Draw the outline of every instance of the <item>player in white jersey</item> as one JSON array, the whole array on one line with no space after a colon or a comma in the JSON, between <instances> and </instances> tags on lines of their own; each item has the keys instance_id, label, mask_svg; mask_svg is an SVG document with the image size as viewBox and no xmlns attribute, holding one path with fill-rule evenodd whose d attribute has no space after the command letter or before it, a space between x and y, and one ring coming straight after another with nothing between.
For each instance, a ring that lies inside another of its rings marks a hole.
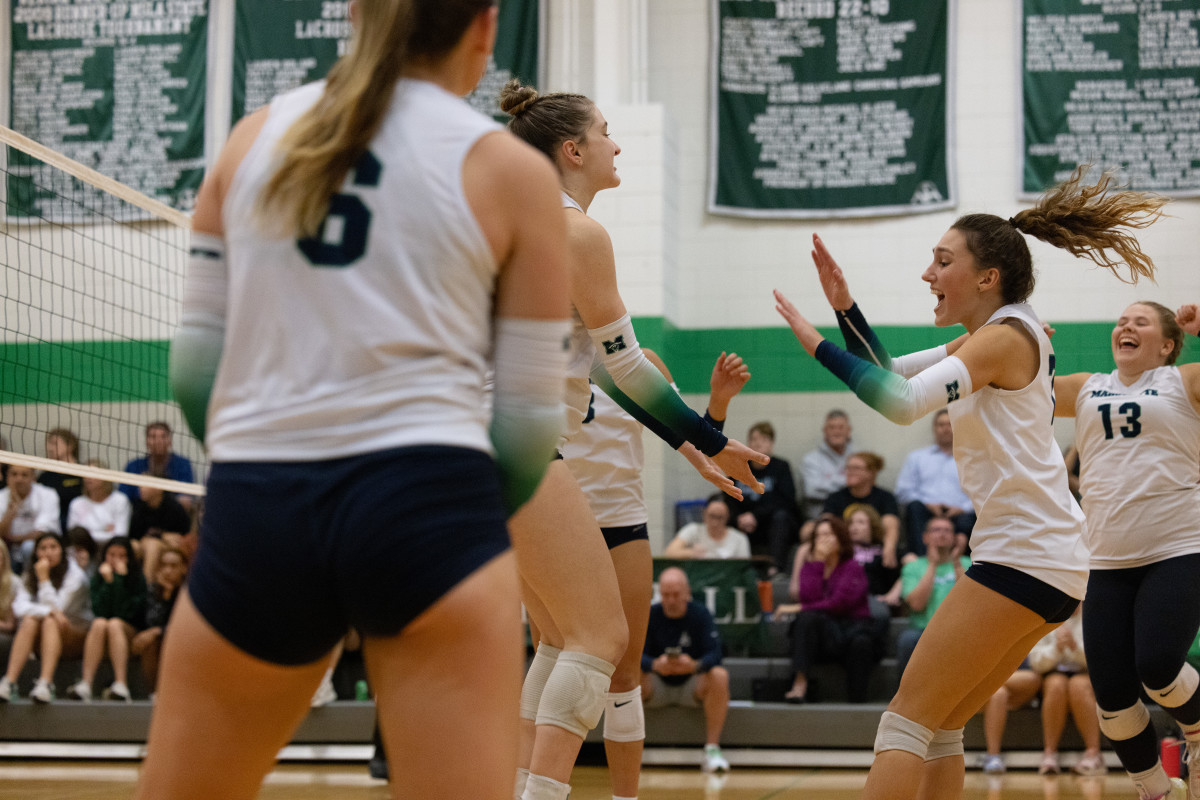
<instances>
[{"instance_id":1,"label":"player in white jersey","mask_svg":"<svg viewBox=\"0 0 1200 800\"><path fill-rule=\"evenodd\" d=\"M584 493L603 534L614 567L629 634L629 643L613 674L604 715L604 741L614 797L637 797L645 733L640 680L642 655L653 593L652 556L647 530L648 516L641 477L644 465L643 426L600 389L593 384L591 401L578 432L563 445L564 460ZM749 369L738 355L722 353L714 366L710 380L710 396L705 416L715 426L722 429L730 401L750 379ZM671 380L670 372L654 352L645 348L645 355Z\"/></svg>"},{"instance_id":2,"label":"player in white jersey","mask_svg":"<svg viewBox=\"0 0 1200 800\"><path fill-rule=\"evenodd\" d=\"M193 430L208 441L213 462L198 554L172 618L138 798L252 798L306 712L335 645L351 626L361 632L397 797L507 800L515 767L521 657L518 580L506 530L507 517L533 493L561 433L569 306L565 232L555 175L543 157L464 103L490 58L498 16L492 0L358 0L350 5L356 41L323 82L285 94L238 124L198 197L182 324L172 350L172 382ZM495 366L492 418L485 415L484 373Z\"/></svg>"},{"instance_id":3,"label":"player in white jersey","mask_svg":"<svg viewBox=\"0 0 1200 800\"><path fill-rule=\"evenodd\" d=\"M778 290L776 305L804 347L871 406L896 423L907 424L947 404L954 429L954 450L962 484L979 516L972 538L974 564L932 618L879 725L875 756L863 798L961 798L964 776L962 728L1043 636L1068 618L1083 595L1087 574L1083 516L1069 491L1065 467L1052 434L1054 354L1040 322L1025 301L1033 290L1034 276L1026 233L1116 271L1127 264L1133 277L1153 275L1153 264L1124 227L1144 227L1159 216L1164 199L1136 193L1111 191L1108 174L1093 187L1082 184L1083 168L1044 195L1035 206L1007 219L981 213L960 217L935 245L933 261L922 276L937 299L934 314L936 326L965 325L967 333L947 345L892 360L855 305L841 271L816 235L813 256L826 297L837 313L848 351L828 342Z\"/></svg>"},{"instance_id":4,"label":"player in white jersey","mask_svg":"<svg viewBox=\"0 0 1200 800\"><path fill-rule=\"evenodd\" d=\"M1076 418L1076 445L1081 457L1081 490L1091 556L1084 630L1090 674L1100 712L1101 727L1143 798L1161 794L1170 783L1159 759L1158 736L1141 698L1143 691L1180 723L1187 741L1190 798L1200 800L1200 675L1185 659L1200 623L1200 362L1175 366L1186 333L1200 333L1197 306L1183 306L1176 315L1160 304L1148 301L1131 304L1121 315L1110 336L1115 369L1112 373L1079 373L1061 377L1056 384L1056 413Z\"/></svg>"},{"instance_id":5,"label":"player in white jersey","mask_svg":"<svg viewBox=\"0 0 1200 800\"><path fill-rule=\"evenodd\" d=\"M590 100L578 94L540 95L512 80L501 93L501 108L513 116L508 128L550 158L559 172L568 231L568 262L571 278L571 301L576 313L572 367L568 374L568 435L579 428L589 402L588 375L630 413L692 459L706 477L734 492L726 474L759 488L747 461L766 463L768 458L725 436L688 407L641 351L616 282L615 258L607 231L585 213L597 192L620 185L613 159L621 150L609 136L605 118ZM569 792L569 776L585 735L600 719L612 673L627 649L628 631L620 607L619 589L598 525L567 466L553 463L532 502L516 515L510 527L522 577L526 607L542 638L527 677L522 696L523 742L522 763L529 766L517 778L525 800L564 800Z\"/></svg>"}]
</instances>

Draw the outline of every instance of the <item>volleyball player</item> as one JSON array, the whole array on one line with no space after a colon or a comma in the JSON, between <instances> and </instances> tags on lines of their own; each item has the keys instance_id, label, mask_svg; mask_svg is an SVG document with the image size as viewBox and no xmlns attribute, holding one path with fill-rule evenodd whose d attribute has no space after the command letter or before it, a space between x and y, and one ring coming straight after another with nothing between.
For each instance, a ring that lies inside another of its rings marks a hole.
<instances>
[{"instance_id":1,"label":"volleyball player","mask_svg":"<svg viewBox=\"0 0 1200 800\"><path fill-rule=\"evenodd\" d=\"M568 233L568 262L575 319L567 387L567 440L578 431L590 403L589 375L632 415L685 454L705 474L728 488L726 474L762 491L747 462L766 463L767 458L723 434L687 407L641 350L616 283L615 257L607 231L585 213L598 192L620 184L613 160L621 150L608 135L607 123L595 105L583 95L557 93L544 96L512 80L501 94L501 107L513 117L508 128L546 155L558 169ZM525 681L520 714L536 727L532 745L523 747L521 762L529 768L518 777L518 795L527 800L564 800L569 792L569 776L584 737L599 721L615 666L626 652L629 638L614 571L597 523L578 484L565 464L552 464L534 499L514 517L510 528L524 586L525 606L542 639Z\"/></svg>"},{"instance_id":2,"label":"volleyball player","mask_svg":"<svg viewBox=\"0 0 1200 800\"><path fill-rule=\"evenodd\" d=\"M645 730L640 681L642 656L653 592L653 566L647 526L649 518L642 485L644 454L642 443L643 426L599 389L593 386L591 403L578 434L565 443L563 450L565 461L584 493L599 525L613 563L629 633L629 643L612 677L604 713L604 741L614 800L637 797ZM722 428L730 401L750 379L749 369L738 355L722 353L713 366L706 417ZM669 381L672 377L656 354L647 349L646 355Z\"/></svg>"},{"instance_id":3,"label":"volleyball player","mask_svg":"<svg viewBox=\"0 0 1200 800\"><path fill-rule=\"evenodd\" d=\"M1081 457L1081 495L1088 523L1086 540L1091 554L1084 629L1085 647L1100 716L1100 725L1143 798L1159 797L1171 790L1170 782L1159 759L1158 737L1141 697L1143 691L1180 723L1188 746L1190 798L1200 799L1200 674L1185 660L1200 621L1200 362L1174 367L1183 345L1185 328L1194 336L1200 329L1195 305L1182 307L1177 315L1159 303L1144 301L1126 307L1112 330L1111 347L1116 369L1110 373L1077 373L1057 379L1056 414L1076 417L1076 445Z\"/></svg>"},{"instance_id":4,"label":"volleyball player","mask_svg":"<svg viewBox=\"0 0 1200 800\"><path fill-rule=\"evenodd\" d=\"M138 798L251 798L306 712L334 645L351 626L361 631L397 797L508 799L515 770L521 651L517 577L505 527L506 517L534 491L561 432L568 306L565 235L555 175L543 157L462 102L484 71L495 38L497 10L492 0L358 0L352 6L356 40L325 80L282 95L238 124L198 197L183 323L173 347L171 380L195 433L205 437L213 463L199 552L171 622ZM496 367L490 428L483 389L490 358Z\"/></svg>"},{"instance_id":5,"label":"volleyball player","mask_svg":"<svg viewBox=\"0 0 1200 800\"><path fill-rule=\"evenodd\" d=\"M955 436L955 453L962 484L979 515L971 540L973 564L940 606L923 635L880 724L864 799L961 797L964 775L962 727L1015 669L1037 641L1068 618L1085 592L1087 569L1083 514L1069 492L1063 459L1052 435L1054 356L1048 337L1027 299L1035 285L1027 234L1116 271L1126 263L1133 277L1153 276L1154 266L1125 227L1144 227L1159 217L1164 198L1111 190L1107 174L1095 186L1083 185L1084 168L1042 196L1036 206L1007 219L983 213L960 217L935 245L933 261L922 274L937 300L933 314L937 326L964 325L968 333L947 345L891 360L853 301L842 274L819 237L814 236L813 256L825 294L837 314L850 353L826 341L780 292L775 293L777 307L805 348L867 403L891 420L906 425L948 403Z\"/></svg>"}]
</instances>

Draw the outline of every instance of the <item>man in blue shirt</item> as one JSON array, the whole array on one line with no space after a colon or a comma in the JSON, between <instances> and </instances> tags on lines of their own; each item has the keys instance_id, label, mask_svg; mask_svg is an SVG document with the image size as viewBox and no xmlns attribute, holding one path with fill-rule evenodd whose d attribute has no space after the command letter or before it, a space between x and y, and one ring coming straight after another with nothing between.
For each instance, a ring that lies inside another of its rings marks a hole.
<instances>
[{"instance_id":1,"label":"man in blue shirt","mask_svg":"<svg viewBox=\"0 0 1200 800\"><path fill-rule=\"evenodd\" d=\"M729 762L722 756L719 740L729 706L730 694L728 672L721 665L721 643L713 616L703 605L691 601L690 585L685 572L676 566L663 570L659 577L660 602L652 605L642 660L642 690L644 706L648 708L672 705L690 707L703 706L706 723L706 743L702 768L710 773L729 770Z\"/></svg>"},{"instance_id":2,"label":"man in blue shirt","mask_svg":"<svg viewBox=\"0 0 1200 800\"><path fill-rule=\"evenodd\" d=\"M135 474L144 474L189 483L195 482L192 464L187 458L172 452L172 429L166 421L156 421L148 424L145 430L147 456L129 461L125 467L125 472ZM138 500L137 487L130 485L122 485L121 489L133 502ZM175 495L176 498L185 510L190 510L193 499L190 495Z\"/></svg>"},{"instance_id":3,"label":"man in blue shirt","mask_svg":"<svg viewBox=\"0 0 1200 800\"><path fill-rule=\"evenodd\" d=\"M937 517L949 519L954 526L957 542L965 549L976 518L971 502L962 489L953 455L953 432L948 411L944 408L933 415L934 445L911 452L903 465L896 483L896 494L903 508L910 552L922 557L926 552L923 534L930 519Z\"/></svg>"}]
</instances>

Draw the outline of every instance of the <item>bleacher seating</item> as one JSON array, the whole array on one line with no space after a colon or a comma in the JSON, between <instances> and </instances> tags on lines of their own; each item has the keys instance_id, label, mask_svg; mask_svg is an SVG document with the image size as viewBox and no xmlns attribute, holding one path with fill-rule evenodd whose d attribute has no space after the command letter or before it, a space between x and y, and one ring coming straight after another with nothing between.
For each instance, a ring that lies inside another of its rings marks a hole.
<instances>
[{"instance_id":1,"label":"bleacher seating","mask_svg":"<svg viewBox=\"0 0 1200 800\"><path fill-rule=\"evenodd\" d=\"M870 703L846 704L842 675L836 667L819 667L811 673L814 702L798 706L754 699L754 695L790 681L790 664L785 653L735 655L724 659L731 676L732 703L722 740L728 748L805 748L870 750L878 720L898 683L894 653L895 636L904 624L899 619L892 624L887 656L877 668L871 684ZM130 668L130 683L136 700L130 704L97 701L87 705L62 699L48 706L35 706L25 698L35 676L36 662L28 665L20 680L21 700L0 706L0 742L144 742L152 709L135 659ZM312 711L292 741L298 744L370 744L374 715L374 704L346 699ZM703 715L699 709L659 708L646 711L647 747L699 746L703 744ZM1041 750L1040 713L1035 709L1024 709L1011 713L1005 735L1005 750ZM361 657L351 652L341 660L334 679L340 698L353 698L354 684L365 676ZM64 660L55 675L59 692L79 677L80 661ZM968 752L984 748L981 716L976 716L966 728L965 742ZM1083 748L1078 734L1070 724L1061 744L1064 751ZM1160 731L1172 730L1173 721L1158 708L1151 709ZM96 686L102 689L111 677L106 663L97 677ZM600 742L600 730L589 735L589 741ZM776 632L766 640L779 642ZM771 623L779 629L786 623Z\"/></svg>"}]
</instances>

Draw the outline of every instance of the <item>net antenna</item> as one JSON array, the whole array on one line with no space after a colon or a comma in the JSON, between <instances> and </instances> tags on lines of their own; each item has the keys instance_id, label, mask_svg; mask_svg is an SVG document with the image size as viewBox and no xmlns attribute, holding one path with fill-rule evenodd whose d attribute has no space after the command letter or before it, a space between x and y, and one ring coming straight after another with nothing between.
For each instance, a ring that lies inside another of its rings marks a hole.
<instances>
[{"instance_id":1,"label":"net antenna","mask_svg":"<svg viewBox=\"0 0 1200 800\"><path fill-rule=\"evenodd\" d=\"M204 495L204 486L85 466L88 460L100 459L115 469L146 455L147 425L165 421L172 431L172 451L191 460L197 480L203 480L208 464L202 444L191 435L168 387L168 350L178 322L188 255L190 216L144 195L7 128L0 126L0 385L0 462L128 484L148 485L191 495ZM71 431L79 440L78 464L46 459L46 432L59 428Z\"/></svg>"}]
</instances>

